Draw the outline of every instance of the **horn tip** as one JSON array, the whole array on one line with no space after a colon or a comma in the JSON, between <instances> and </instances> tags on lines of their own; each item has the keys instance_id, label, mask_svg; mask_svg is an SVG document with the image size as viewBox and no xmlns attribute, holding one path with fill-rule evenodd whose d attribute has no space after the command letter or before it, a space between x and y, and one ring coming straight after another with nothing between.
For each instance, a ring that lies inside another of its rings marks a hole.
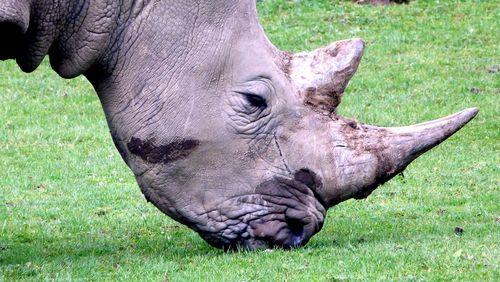
<instances>
[{"instance_id":1,"label":"horn tip","mask_svg":"<svg viewBox=\"0 0 500 282\"><path fill-rule=\"evenodd\" d=\"M476 116L479 111L479 108L475 107L471 107L473 108L469 108L464 111L466 111L470 113L471 115Z\"/></svg>"},{"instance_id":2,"label":"horn tip","mask_svg":"<svg viewBox=\"0 0 500 282\"><path fill-rule=\"evenodd\" d=\"M468 123L471 120L479 113L479 109L477 107L473 107L464 110L458 113L462 118L464 124Z\"/></svg>"},{"instance_id":3,"label":"horn tip","mask_svg":"<svg viewBox=\"0 0 500 282\"><path fill-rule=\"evenodd\" d=\"M355 51L356 49L356 53L361 53L364 51L365 45L365 41L361 38L352 38L352 39L345 40L350 43L349 44Z\"/></svg>"}]
</instances>

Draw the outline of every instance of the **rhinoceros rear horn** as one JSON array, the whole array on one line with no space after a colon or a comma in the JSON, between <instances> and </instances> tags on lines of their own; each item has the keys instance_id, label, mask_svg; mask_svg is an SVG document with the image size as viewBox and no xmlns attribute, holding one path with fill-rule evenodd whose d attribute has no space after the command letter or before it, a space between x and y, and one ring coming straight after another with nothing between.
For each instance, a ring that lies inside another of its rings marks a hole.
<instances>
[{"instance_id":1,"label":"rhinoceros rear horn","mask_svg":"<svg viewBox=\"0 0 500 282\"><path fill-rule=\"evenodd\" d=\"M290 67L290 77L300 92L305 104L312 106L319 111L329 113L334 112L341 100L342 95L348 83L356 71L363 54L364 46L363 40L359 39L353 39L334 42L324 48L320 48L310 52L298 53L292 56Z\"/></svg>"}]
</instances>

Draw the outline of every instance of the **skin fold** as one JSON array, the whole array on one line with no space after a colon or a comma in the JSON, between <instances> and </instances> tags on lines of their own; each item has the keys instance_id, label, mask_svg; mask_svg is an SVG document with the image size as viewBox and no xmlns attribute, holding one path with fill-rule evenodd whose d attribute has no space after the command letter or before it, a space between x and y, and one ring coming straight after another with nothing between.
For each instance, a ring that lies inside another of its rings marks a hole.
<instances>
[{"instance_id":1,"label":"skin fold","mask_svg":"<svg viewBox=\"0 0 500 282\"><path fill-rule=\"evenodd\" d=\"M477 114L477 109L472 108L442 119L409 127L385 128L366 125L336 115L344 91L360 62L364 47L362 39L339 41L311 52L292 54L278 50L266 37L259 23L254 1L176 1L4 0L0 5L0 35L9 39L0 43L0 60L15 59L23 71L32 72L47 54L53 69L62 77L71 78L82 74L92 83L101 101L115 146L134 174L145 198L167 215L195 230L212 246L227 249L240 248L257 249L277 247L288 248L302 246L321 229L328 208L351 198L364 199L378 186L404 170L409 163L456 132Z\"/></svg>"}]
</instances>

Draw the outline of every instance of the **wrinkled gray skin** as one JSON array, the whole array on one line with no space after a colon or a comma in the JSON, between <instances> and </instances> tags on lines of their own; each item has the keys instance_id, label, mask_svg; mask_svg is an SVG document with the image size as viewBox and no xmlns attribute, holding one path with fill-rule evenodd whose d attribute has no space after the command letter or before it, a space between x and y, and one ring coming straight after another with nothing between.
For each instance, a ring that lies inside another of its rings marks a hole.
<instances>
[{"instance_id":1,"label":"wrinkled gray skin","mask_svg":"<svg viewBox=\"0 0 500 282\"><path fill-rule=\"evenodd\" d=\"M338 42L310 53L291 54L280 51L269 42L258 22L254 1L184 1L162 0L152 1L2 0L0 7L0 59L15 59L23 71L32 72L48 54L53 68L61 77L70 78L84 74L94 86L102 103L115 145L134 174L145 197L163 212L196 231L211 245L222 248L244 247L248 249L302 246L321 229L327 208L351 198L365 198L378 186L403 170L412 160L450 136L476 115L478 109L469 109L443 119L410 127L382 128L365 125L339 117L335 112L347 83L355 72L365 45L360 39Z\"/></svg>"}]
</instances>

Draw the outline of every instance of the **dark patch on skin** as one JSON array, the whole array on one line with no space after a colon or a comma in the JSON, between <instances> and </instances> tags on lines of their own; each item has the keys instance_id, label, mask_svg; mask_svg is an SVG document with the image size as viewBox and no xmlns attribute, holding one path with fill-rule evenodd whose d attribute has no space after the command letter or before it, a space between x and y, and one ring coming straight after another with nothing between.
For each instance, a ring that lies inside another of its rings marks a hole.
<instances>
[{"instance_id":1,"label":"dark patch on skin","mask_svg":"<svg viewBox=\"0 0 500 282\"><path fill-rule=\"evenodd\" d=\"M185 157L187 156L198 147L200 143L198 140L188 139L177 140L164 145L157 146L150 140L144 140L134 137L133 136L127 145L128 150L133 154L138 156L144 160L151 163L162 163L166 164Z\"/></svg>"},{"instance_id":2,"label":"dark patch on skin","mask_svg":"<svg viewBox=\"0 0 500 282\"><path fill-rule=\"evenodd\" d=\"M313 172L308 169L304 168L301 169L295 172L294 177L295 180L300 182L311 188L318 188L322 186L322 183L318 176Z\"/></svg>"},{"instance_id":3,"label":"dark patch on skin","mask_svg":"<svg viewBox=\"0 0 500 282\"><path fill-rule=\"evenodd\" d=\"M326 205L328 204L323 201L323 197L322 197L316 192L319 190L323 187L323 184L320 178L317 174L310 170L306 168L303 168L295 172L294 176L294 180L299 182L309 187L317 200L320 203L326 208L329 207Z\"/></svg>"}]
</instances>

